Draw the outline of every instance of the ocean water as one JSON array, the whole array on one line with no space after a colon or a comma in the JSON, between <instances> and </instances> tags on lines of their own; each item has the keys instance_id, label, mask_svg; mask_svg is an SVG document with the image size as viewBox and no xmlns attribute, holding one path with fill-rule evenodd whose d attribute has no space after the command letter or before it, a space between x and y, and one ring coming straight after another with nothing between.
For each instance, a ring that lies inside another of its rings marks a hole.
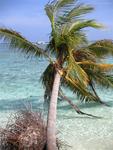
<instances>
[{"instance_id":1,"label":"ocean water","mask_svg":"<svg viewBox=\"0 0 113 150\"><path fill-rule=\"evenodd\" d=\"M76 96L72 95L72 92L66 91L67 96L73 100L81 109L84 112L90 113L94 115L102 117L100 119L88 117L87 116L79 115L65 102L59 102L58 107L58 114L57 123L58 135L60 139L64 141L68 146L69 144L68 150L113 150L113 91L109 89L104 90L102 89L97 89L98 93L105 102L106 100L110 107L103 106L98 104L90 103L92 104L86 104L78 102ZM33 109L38 110L43 107L43 96L44 90L41 84L40 80L40 76L44 69L47 65L47 62L43 59L30 58L28 59L21 53L11 51L1 45L0 48L0 125L5 126L8 120L18 109L20 109L28 103L32 105ZM109 58L109 63L113 62L112 58Z\"/></svg>"}]
</instances>

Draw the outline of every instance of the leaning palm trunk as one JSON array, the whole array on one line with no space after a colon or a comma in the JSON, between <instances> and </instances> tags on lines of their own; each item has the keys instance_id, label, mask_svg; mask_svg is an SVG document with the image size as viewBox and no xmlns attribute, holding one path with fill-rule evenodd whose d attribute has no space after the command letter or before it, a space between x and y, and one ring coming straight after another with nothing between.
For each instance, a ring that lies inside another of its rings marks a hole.
<instances>
[{"instance_id":1,"label":"leaning palm trunk","mask_svg":"<svg viewBox=\"0 0 113 150\"><path fill-rule=\"evenodd\" d=\"M48 117L47 132L47 144L48 150L55 150L57 149L56 142L56 120L57 110L56 112L57 106L57 102L58 94L60 83L60 79L61 77L59 73L57 72L54 79L53 87L50 101L50 105Z\"/></svg>"}]
</instances>

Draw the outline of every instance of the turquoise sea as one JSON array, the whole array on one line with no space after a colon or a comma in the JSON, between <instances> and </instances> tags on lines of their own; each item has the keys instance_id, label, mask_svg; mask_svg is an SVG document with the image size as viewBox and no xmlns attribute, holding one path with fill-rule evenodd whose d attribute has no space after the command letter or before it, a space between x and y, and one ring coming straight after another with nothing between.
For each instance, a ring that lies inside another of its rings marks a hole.
<instances>
[{"instance_id":1,"label":"turquoise sea","mask_svg":"<svg viewBox=\"0 0 113 150\"><path fill-rule=\"evenodd\" d=\"M43 95L44 91L40 81L40 76L44 69L47 65L47 62L43 59L30 58L28 59L22 54L18 52L14 52L9 50L5 46L1 44L0 47L0 125L5 126L9 118L19 109L26 105L26 103L31 103L33 109L40 110L43 106ZM86 104L78 102L76 96L72 95L70 91L66 91L67 96L69 96L74 102L78 104L82 111L98 116L103 117L100 119L90 118L90 117L79 115L65 102L59 102L58 107L58 119L57 124L58 132L58 136L63 140L69 145L68 150L113 150L113 91L109 89L104 90L102 89L97 89L98 93L105 102L106 100L111 107L108 107L96 104ZM108 59L109 63L113 62L111 58Z\"/></svg>"}]
</instances>

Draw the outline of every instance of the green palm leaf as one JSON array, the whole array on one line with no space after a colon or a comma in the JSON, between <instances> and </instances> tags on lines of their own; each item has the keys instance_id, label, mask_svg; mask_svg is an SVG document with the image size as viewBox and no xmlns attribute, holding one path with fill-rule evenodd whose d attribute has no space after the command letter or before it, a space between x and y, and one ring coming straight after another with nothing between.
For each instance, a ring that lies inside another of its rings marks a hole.
<instances>
[{"instance_id":1,"label":"green palm leaf","mask_svg":"<svg viewBox=\"0 0 113 150\"><path fill-rule=\"evenodd\" d=\"M66 72L66 78L71 78L69 77L70 75L74 78L73 79L77 78L80 82L83 87L86 88L89 80L88 77L87 73L83 70L79 64L78 65L73 56L73 53L70 53L70 55L67 60L66 69L65 68Z\"/></svg>"},{"instance_id":2,"label":"green palm leaf","mask_svg":"<svg viewBox=\"0 0 113 150\"><path fill-rule=\"evenodd\" d=\"M102 28L102 25L97 23L93 20L90 20L86 21L76 21L72 23L69 25L69 29L68 32L73 32L78 31L87 27L98 28Z\"/></svg>"},{"instance_id":3,"label":"green palm leaf","mask_svg":"<svg viewBox=\"0 0 113 150\"><path fill-rule=\"evenodd\" d=\"M5 28L0 28L0 39L2 39L4 41L9 43L9 48L13 49L17 49L23 52L28 55L39 56L43 56L45 52L44 51L44 50L39 47L35 44L34 44L31 42L27 40L22 36L18 33L13 30L12 30Z\"/></svg>"},{"instance_id":4,"label":"green palm leaf","mask_svg":"<svg viewBox=\"0 0 113 150\"><path fill-rule=\"evenodd\" d=\"M55 6L56 10L63 8L68 5L73 3L75 0L59 0L57 1Z\"/></svg>"},{"instance_id":5,"label":"green palm leaf","mask_svg":"<svg viewBox=\"0 0 113 150\"><path fill-rule=\"evenodd\" d=\"M65 24L71 22L73 21L71 20L76 20L77 18L77 20L82 16L85 14L86 14L92 11L93 9L93 7L88 6L90 5L79 4L78 1L73 0L60 0L62 1L58 1L56 7L56 9L59 13L59 8L61 8L60 10L60 14L63 14L58 16L60 17L57 17L57 23ZM65 2L67 1L67 3Z\"/></svg>"},{"instance_id":6,"label":"green palm leaf","mask_svg":"<svg viewBox=\"0 0 113 150\"><path fill-rule=\"evenodd\" d=\"M56 70L55 72L55 68L53 64L49 64L46 68L42 74L40 79L42 83L45 90L44 98L45 100L49 99L50 101L50 98L52 90L53 83Z\"/></svg>"},{"instance_id":7,"label":"green palm leaf","mask_svg":"<svg viewBox=\"0 0 113 150\"><path fill-rule=\"evenodd\" d=\"M112 75L108 75L104 73L100 72L96 72L95 75L96 76L91 76L91 75L89 76L93 78L92 79L94 82L95 83L102 88L113 88L113 76Z\"/></svg>"},{"instance_id":8,"label":"green palm leaf","mask_svg":"<svg viewBox=\"0 0 113 150\"><path fill-rule=\"evenodd\" d=\"M96 59L94 53L91 52L85 48L81 48L78 50L73 51L73 56L76 62L79 64L78 62L82 63L85 62L83 63L87 62L89 63L89 64L97 62L96 61Z\"/></svg>"},{"instance_id":9,"label":"green palm leaf","mask_svg":"<svg viewBox=\"0 0 113 150\"><path fill-rule=\"evenodd\" d=\"M53 30L54 24L54 6L52 5L47 4L45 7L45 10L48 17L51 23L52 27Z\"/></svg>"},{"instance_id":10,"label":"green palm leaf","mask_svg":"<svg viewBox=\"0 0 113 150\"><path fill-rule=\"evenodd\" d=\"M92 82L94 83L101 87L106 88L113 88L113 77L111 73L111 72L113 69L113 65L109 64L108 63L109 69L106 69L106 66L105 68L99 64L92 64L86 65L88 64L82 66L82 67L88 75L89 79L89 84L90 86L90 81L94 81Z\"/></svg>"},{"instance_id":11,"label":"green palm leaf","mask_svg":"<svg viewBox=\"0 0 113 150\"><path fill-rule=\"evenodd\" d=\"M70 75L67 79L67 77L64 77L64 79L62 83L62 85L66 88L70 89L73 93L77 95L78 99L82 101L92 101L99 102L100 100L87 89L89 88L86 88L82 87L81 83L76 79L74 78Z\"/></svg>"},{"instance_id":12,"label":"green palm leaf","mask_svg":"<svg viewBox=\"0 0 113 150\"><path fill-rule=\"evenodd\" d=\"M97 57L101 57L106 56L110 54L113 55L113 41L112 40L108 40L104 39L106 40L101 40L89 45L89 47L88 47L90 51L94 53Z\"/></svg>"},{"instance_id":13,"label":"green palm leaf","mask_svg":"<svg viewBox=\"0 0 113 150\"><path fill-rule=\"evenodd\" d=\"M71 20L70 21L73 19L77 19L81 16L90 12L93 10L93 7L91 7L87 5L80 4L78 5L71 9L73 10L69 11L69 13L65 16L67 21Z\"/></svg>"}]
</instances>

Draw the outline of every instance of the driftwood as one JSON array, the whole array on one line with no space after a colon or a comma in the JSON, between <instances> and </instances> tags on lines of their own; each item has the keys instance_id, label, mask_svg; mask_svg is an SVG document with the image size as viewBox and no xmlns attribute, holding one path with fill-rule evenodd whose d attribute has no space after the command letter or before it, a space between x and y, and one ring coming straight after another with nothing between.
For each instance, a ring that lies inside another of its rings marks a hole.
<instances>
[{"instance_id":1,"label":"driftwood","mask_svg":"<svg viewBox=\"0 0 113 150\"><path fill-rule=\"evenodd\" d=\"M14 117L15 121L13 120L8 123L5 129L1 129L0 132L0 150L46 150L46 125L42 118L41 113L37 113L29 111L22 111Z\"/></svg>"},{"instance_id":2,"label":"driftwood","mask_svg":"<svg viewBox=\"0 0 113 150\"><path fill-rule=\"evenodd\" d=\"M44 120L44 116L41 115L43 114L38 112L34 112L30 109L32 108L28 109L26 106L25 110L18 112L15 114L13 119L10 119L10 120L7 124L5 128L1 128L0 131L0 150L47 150L47 143L46 124ZM56 142L58 150L59 150L65 147L70 147L64 143L57 138L57 140Z\"/></svg>"}]
</instances>

